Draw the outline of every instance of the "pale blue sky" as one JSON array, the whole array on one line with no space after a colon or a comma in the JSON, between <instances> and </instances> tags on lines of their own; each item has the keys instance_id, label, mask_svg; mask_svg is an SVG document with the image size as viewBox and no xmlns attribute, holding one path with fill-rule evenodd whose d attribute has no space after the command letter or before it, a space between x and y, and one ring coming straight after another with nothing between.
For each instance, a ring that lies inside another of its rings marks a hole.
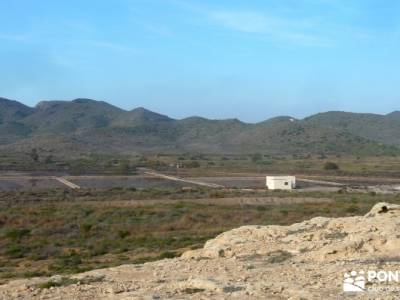
<instances>
[{"instance_id":1,"label":"pale blue sky","mask_svg":"<svg viewBox=\"0 0 400 300\"><path fill-rule=\"evenodd\" d=\"M245 121L255 122L277 115L306 116L317 112L331 110L384 113L400 109L400 1L393 0L203 0L0 0L0 96L15 99L32 106L41 100L68 100L79 97L104 100L127 110L140 106L178 118L196 115L212 118L238 118Z\"/></svg>"}]
</instances>

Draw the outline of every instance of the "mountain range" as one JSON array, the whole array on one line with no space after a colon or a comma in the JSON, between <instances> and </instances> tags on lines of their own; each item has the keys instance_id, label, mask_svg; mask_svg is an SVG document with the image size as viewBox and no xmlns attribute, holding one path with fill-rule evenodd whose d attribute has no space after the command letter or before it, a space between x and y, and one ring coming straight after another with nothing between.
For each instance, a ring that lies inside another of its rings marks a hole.
<instances>
[{"instance_id":1,"label":"mountain range","mask_svg":"<svg viewBox=\"0 0 400 300\"><path fill-rule=\"evenodd\" d=\"M301 120L290 117L276 117L256 124L244 123L237 119L213 120L197 117L191 117L179 120L141 108L126 111L102 101L87 99L76 99L72 101L42 101L32 108L16 101L0 97L0 151L28 151L35 148L61 155L84 154L92 153L105 154L174 153L192 152L211 154L247 154L254 153L277 154L320 154L387 155L400 154L400 112L395 112L385 115L342 112L327 112L314 115Z\"/></svg>"}]
</instances>

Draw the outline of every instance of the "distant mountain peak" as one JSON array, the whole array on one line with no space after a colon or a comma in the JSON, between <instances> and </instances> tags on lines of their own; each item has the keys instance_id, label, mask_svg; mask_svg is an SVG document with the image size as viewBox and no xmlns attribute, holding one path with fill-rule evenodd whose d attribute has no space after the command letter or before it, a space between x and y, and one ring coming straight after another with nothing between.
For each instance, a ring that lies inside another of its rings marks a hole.
<instances>
[{"instance_id":1,"label":"distant mountain peak","mask_svg":"<svg viewBox=\"0 0 400 300\"><path fill-rule=\"evenodd\" d=\"M132 117L140 117L154 119L170 119L168 116L157 113L147 109L143 107L139 107L134 109L127 113Z\"/></svg>"},{"instance_id":2,"label":"distant mountain peak","mask_svg":"<svg viewBox=\"0 0 400 300\"><path fill-rule=\"evenodd\" d=\"M146 125L153 123L175 121L167 116L166 116L149 110L143 107L139 107L130 111L124 112L117 118L113 122L113 126L118 127L134 127Z\"/></svg>"},{"instance_id":3,"label":"distant mountain peak","mask_svg":"<svg viewBox=\"0 0 400 300\"><path fill-rule=\"evenodd\" d=\"M154 114L158 115L158 113L154 112L143 107L138 107L136 108L131 110L130 113L143 114Z\"/></svg>"},{"instance_id":4,"label":"distant mountain peak","mask_svg":"<svg viewBox=\"0 0 400 300\"><path fill-rule=\"evenodd\" d=\"M32 113L34 109L14 100L12 100L5 98L0 97L0 123L9 122L14 122L27 116Z\"/></svg>"},{"instance_id":5,"label":"distant mountain peak","mask_svg":"<svg viewBox=\"0 0 400 300\"><path fill-rule=\"evenodd\" d=\"M4 105L13 106L25 107L27 108L29 107L15 100L7 99L9 98L0 97L0 104Z\"/></svg>"},{"instance_id":6,"label":"distant mountain peak","mask_svg":"<svg viewBox=\"0 0 400 300\"><path fill-rule=\"evenodd\" d=\"M131 110L131 111L146 112L151 112L151 111L143 107L138 107L136 108Z\"/></svg>"},{"instance_id":7,"label":"distant mountain peak","mask_svg":"<svg viewBox=\"0 0 400 300\"><path fill-rule=\"evenodd\" d=\"M74 103L95 103L100 102L102 101L92 100L94 99L82 98L78 98L71 101Z\"/></svg>"}]
</instances>

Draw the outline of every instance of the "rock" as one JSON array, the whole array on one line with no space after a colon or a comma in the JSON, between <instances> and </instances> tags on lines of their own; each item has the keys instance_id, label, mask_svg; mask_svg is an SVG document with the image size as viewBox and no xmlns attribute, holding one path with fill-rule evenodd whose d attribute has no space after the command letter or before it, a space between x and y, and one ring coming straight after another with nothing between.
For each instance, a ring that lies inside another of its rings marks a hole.
<instances>
[{"instance_id":1,"label":"rock","mask_svg":"<svg viewBox=\"0 0 400 300\"><path fill-rule=\"evenodd\" d=\"M184 292L190 290L199 292L202 291L210 291L217 292L217 291L221 292L222 288L215 280L209 279L196 278L192 278L182 282L178 283L171 286L173 290L177 290L181 292Z\"/></svg>"},{"instance_id":2,"label":"rock","mask_svg":"<svg viewBox=\"0 0 400 300\"><path fill-rule=\"evenodd\" d=\"M381 215L379 214L391 213L391 214L395 212L396 211L400 210L400 205L398 205L382 202L384 203L379 203L374 206L369 213L364 216L367 217L375 217Z\"/></svg>"},{"instance_id":3,"label":"rock","mask_svg":"<svg viewBox=\"0 0 400 300\"><path fill-rule=\"evenodd\" d=\"M61 283L63 281L63 277L59 275L56 275L49 278L51 279L49 281L56 283Z\"/></svg>"}]
</instances>

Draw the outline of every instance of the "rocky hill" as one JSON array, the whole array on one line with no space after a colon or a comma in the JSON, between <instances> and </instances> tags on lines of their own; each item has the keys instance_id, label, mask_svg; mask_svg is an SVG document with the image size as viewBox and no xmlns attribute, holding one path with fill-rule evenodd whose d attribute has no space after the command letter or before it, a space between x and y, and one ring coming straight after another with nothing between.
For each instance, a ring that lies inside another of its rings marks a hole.
<instances>
[{"instance_id":1,"label":"rocky hill","mask_svg":"<svg viewBox=\"0 0 400 300\"><path fill-rule=\"evenodd\" d=\"M246 226L226 232L206 243L203 249L188 251L179 258L171 259L140 265L128 265L112 268L92 271L68 277L37 278L13 281L0 287L0 299L319 299L344 299L348 296L354 299L396 299L399 293L390 289L400 288L400 283L380 282L376 279L364 280L362 286L364 291L349 293L343 291L344 279L353 280L351 271L363 272L372 271L396 271L400 269L399 255L400 239L398 232L400 216L400 206L386 203L381 203L374 206L368 215L333 219L320 217L289 226Z\"/></svg>"},{"instance_id":2,"label":"rocky hill","mask_svg":"<svg viewBox=\"0 0 400 300\"><path fill-rule=\"evenodd\" d=\"M400 145L400 112L393 112L387 115L369 114L357 114L345 112L329 112L325 113L322 113L306 118L305 121L311 124L315 124L317 126L328 127L340 130L344 130L352 134L354 134L364 138L369 139L387 144Z\"/></svg>"},{"instance_id":3,"label":"rocky hill","mask_svg":"<svg viewBox=\"0 0 400 300\"><path fill-rule=\"evenodd\" d=\"M104 102L87 99L78 99L71 101L42 101L33 109L15 101L0 98L0 151L29 153L32 148L39 148L52 155L67 156L83 153L114 154L165 153L199 152L209 154L250 154L255 153L278 154L321 154L383 155L400 154L400 115L395 112L386 116L378 115L331 112L320 114L301 120L288 117L278 117L254 124L245 123L236 119L216 120L194 117L178 120L141 108L126 111Z\"/></svg>"}]
</instances>

